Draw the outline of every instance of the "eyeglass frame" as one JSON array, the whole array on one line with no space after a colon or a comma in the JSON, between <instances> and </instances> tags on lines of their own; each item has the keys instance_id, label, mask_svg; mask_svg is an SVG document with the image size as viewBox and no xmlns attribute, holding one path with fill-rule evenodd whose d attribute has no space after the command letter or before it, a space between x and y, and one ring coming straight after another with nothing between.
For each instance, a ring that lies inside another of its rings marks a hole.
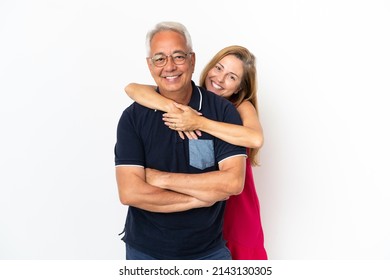
<instances>
[{"instance_id":1,"label":"eyeglass frame","mask_svg":"<svg viewBox=\"0 0 390 280\"><path fill-rule=\"evenodd\" d=\"M177 51L170 55L165 55L164 53L160 53L156 54L151 57L146 57L151 60L152 64L156 67L164 67L168 62L170 56L172 58L172 62L176 65L183 65L186 61L188 56L190 56L194 54L195 53L191 51L186 53L181 51ZM157 56L163 56L160 58L165 58L165 62L161 65L157 65L156 66L154 58ZM174 54L179 54L185 57L182 63L181 62L179 63L175 62Z\"/></svg>"}]
</instances>

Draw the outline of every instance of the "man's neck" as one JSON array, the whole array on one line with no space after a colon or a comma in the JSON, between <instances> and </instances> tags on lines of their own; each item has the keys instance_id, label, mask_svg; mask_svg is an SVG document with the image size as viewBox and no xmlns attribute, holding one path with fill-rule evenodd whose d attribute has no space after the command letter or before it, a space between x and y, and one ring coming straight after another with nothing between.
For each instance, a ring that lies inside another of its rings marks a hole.
<instances>
[{"instance_id":1,"label":"man's neck","mask_svg":"<svg viewBox=\"0 0 390 280\"><path fill-rule=\"evenodd\" d=\"M191 99L192 93L192 85L190 85L190 86L188 89L179 91L177 92L160 92L161 95L174 101L180 104L187 105L188 105Z\"/></svg>"}]
</instances>

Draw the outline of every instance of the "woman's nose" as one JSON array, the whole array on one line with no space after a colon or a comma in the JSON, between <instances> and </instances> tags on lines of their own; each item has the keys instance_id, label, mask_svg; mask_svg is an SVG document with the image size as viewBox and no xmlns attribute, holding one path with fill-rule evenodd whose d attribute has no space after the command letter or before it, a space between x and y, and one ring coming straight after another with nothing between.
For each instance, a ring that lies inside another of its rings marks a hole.
<instances>
[{"instance_id":1,"label":"woman's nose","mask_svg":"<svg viewBox=\"0 0 390 280\"><path fill-rule=\"evenodd\" d=\"M221 73L217 75L217 79L219 82L223 82L226 76L226 75Z\"/></svg>"}]
</instances>

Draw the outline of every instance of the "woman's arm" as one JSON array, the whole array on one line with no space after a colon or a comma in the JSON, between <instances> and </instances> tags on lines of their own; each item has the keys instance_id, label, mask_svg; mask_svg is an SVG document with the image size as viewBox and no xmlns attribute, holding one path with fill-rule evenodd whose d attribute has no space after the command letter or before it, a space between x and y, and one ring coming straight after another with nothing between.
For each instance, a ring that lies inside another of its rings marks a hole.
<instances>
[{"instance_id":1,"label":"woman's arm","mask_svg":"<svg viewBox=\"0 0 390 280\"><path fill-rule=\"evenodd\" d=\"M244 101L237 109L241 117L243 124L242 126L210 120L202 116L198 115L196 111L189 107L175 103L173 104L184 112L179 114L173 113L165 113L163 119L166 125L170 127L171 129L179 131L192 130L200 130L208 133L229 143L250 148L260 148L263 144L263 133L260 121L256 111L253 105L248 101Z\"/></svg>"},{"instance_id":2,"label":"woman's arm","mask_svg":"<svg viewBox=\"0 0 390 280\"><path fill-rule=\"evenodd\" d=\"M131 99L140 104L151 109L159 110L165 112L180 113L183 111L176 106L174 101L161 95L156 92L156 87L151 85L147 85L134 83L131 83L125 87L125 92ZM197 139L197 135L199 136L201 135L200 131L187 130L183 131L178 131L180 138L185 139L184 134L190 139Z\"/></svg>"},{"instance_id":3,"label":"woman's arm","mask_svg":"<svg viewBox=\"0 0 390 280\"><path fill-rule=\"evenodd\" d=\"M162 96L156 92L156 87L151 85L146 85L134 83L131 83L125 87L125 92L131 99L140 104L151 109L154 109L166 112L180 112L176 106L174 105L174 101L163 96Z\"/></svg>"}]
</instances>

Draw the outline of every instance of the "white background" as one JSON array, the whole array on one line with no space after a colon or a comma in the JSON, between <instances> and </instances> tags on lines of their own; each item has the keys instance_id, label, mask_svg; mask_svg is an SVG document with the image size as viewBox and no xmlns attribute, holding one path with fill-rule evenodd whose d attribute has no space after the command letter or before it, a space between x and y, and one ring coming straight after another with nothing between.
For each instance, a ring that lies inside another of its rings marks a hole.
<instances>
[{"instance_id":1,"label":"white background","mask_svg":"<svg viewBox=\"0 0 390 280\"><path fill-rule=\"evenodd\" d=\"M197 81L202 67L221 48L233 44L245 45L257 56L259 76L259 101L266 142L261 153L262 166L254 169L261 206L266 245L270 259L390 259L389 190L389 144L390 44L389 40L390 4L385 0L348 1L344 0L206 1L179 1L79 0L75 1L25 0L0 0L0 259L124 259L124 246L118 235L122 230L127 208L119 203L114 173L114 159L113 152L117 122L121 113L132 101L126 97L123 88L130 81L152 83L146 64L144 42L146 32L161 20L179 21L186 25L192 36L198 63L193 80Z\"/></svg>"}]
</instances>

